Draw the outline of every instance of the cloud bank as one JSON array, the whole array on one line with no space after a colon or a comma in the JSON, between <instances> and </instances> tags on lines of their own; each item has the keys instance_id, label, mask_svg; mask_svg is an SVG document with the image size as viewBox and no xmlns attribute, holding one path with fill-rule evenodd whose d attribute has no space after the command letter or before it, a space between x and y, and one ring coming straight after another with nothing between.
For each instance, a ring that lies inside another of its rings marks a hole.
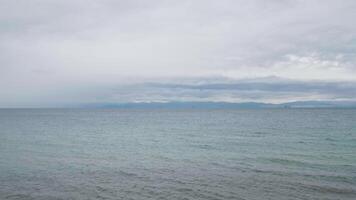
<instances>
[{"instance_id":1,"label":"cloud bank","mask_svg":"<svg viewBox=\"0 0 356 200\"><path fill-rule=\"evenodd\" d=\"M33 0L3 0L0 7L0 107L35 106L61 106L91 102L154 101L185 101L189 100L238 102L242 101L281 102L300 100L354 100L356 96L355 90L356 74L356 27L353 22L356 17L356 2L352 0L335 1L331 0L261 0L183 1L95 0ZM273 82L264 77L277 77Z\"/></svg>"}]
</instances>

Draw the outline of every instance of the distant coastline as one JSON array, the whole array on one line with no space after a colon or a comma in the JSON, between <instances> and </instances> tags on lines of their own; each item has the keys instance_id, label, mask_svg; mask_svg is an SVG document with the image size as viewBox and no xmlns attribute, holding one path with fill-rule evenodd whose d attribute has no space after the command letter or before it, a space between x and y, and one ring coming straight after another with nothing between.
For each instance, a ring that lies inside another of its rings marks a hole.
<instances>
[{"instance_id":1,"label":"distant coastline","mask_svg":"<svg viewBox=\"0 0 356 200\"><path fill-rule=\"evenodd\" d=\"M296 101L294 102L283 103L277 104L268 103L250 102L234 103L226 102L143 102L121 103L100 103L86 104L79 107L83 108L114 108L137 109L253 109L276 108L332 108L356 108L356 102L344 101Z\"/></svg>"}]
</instances>

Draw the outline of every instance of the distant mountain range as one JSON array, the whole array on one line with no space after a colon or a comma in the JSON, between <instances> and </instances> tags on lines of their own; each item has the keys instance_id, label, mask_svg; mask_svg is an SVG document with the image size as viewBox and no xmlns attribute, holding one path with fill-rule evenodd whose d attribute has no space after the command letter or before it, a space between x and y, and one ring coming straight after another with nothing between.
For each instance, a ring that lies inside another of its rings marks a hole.
<instances>
[{"instance_id":1,"label":"distant mountain range","mask_svg":"<svg viewBox=\"0 0 356 200\"><path fill-rule=\"evenodd\" d=\"M277 104L267 103L249 102L239 103L217 102L151 102L129 103L104 103L88 104L81 107L88 108L113 108L136 109L246 109L281 108L356 108L356 102L344 101L295 101L297 102L292 102Z\"/></svg>"}]
</instances>

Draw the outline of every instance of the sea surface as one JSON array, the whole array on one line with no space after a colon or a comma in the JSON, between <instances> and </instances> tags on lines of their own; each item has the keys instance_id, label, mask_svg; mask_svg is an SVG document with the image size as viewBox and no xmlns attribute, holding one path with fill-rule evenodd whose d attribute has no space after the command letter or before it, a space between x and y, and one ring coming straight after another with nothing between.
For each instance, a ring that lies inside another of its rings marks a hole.
<instances>
[{"instance_id":1,"label":"sea surface","mask_svg":"<svg viewBox=\"0 0 356 200\"><path fill-rule=\"evenodd\" d=\"M159 199L213 200L223 199L270 200L318 199L323 200L356 199L356 109L252 109L230 110L183 110L85 109L0 109L0 199L38 199L42 200L63 199L111 199L154 200Z\"/></svg>"}]
</instances>

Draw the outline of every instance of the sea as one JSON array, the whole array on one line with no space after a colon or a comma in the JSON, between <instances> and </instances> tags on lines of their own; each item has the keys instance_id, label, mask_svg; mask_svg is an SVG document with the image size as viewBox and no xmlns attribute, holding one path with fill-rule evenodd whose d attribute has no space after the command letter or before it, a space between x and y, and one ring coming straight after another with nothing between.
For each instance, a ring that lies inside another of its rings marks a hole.
<instances>
[{"instance_id":1,"label":"sea","mask_svg":"<svg viewBox=\"0 0 356 200\"><path fill-rule=\"evenodd\" d=\"M0 109L0 199L41 200L92 200L96 199L159 200L223 200L227 199L240 200L356 200L356 109L297 108L293 109L276 108L276 109L93 109Z\"/></svg>"}]
</instances>

